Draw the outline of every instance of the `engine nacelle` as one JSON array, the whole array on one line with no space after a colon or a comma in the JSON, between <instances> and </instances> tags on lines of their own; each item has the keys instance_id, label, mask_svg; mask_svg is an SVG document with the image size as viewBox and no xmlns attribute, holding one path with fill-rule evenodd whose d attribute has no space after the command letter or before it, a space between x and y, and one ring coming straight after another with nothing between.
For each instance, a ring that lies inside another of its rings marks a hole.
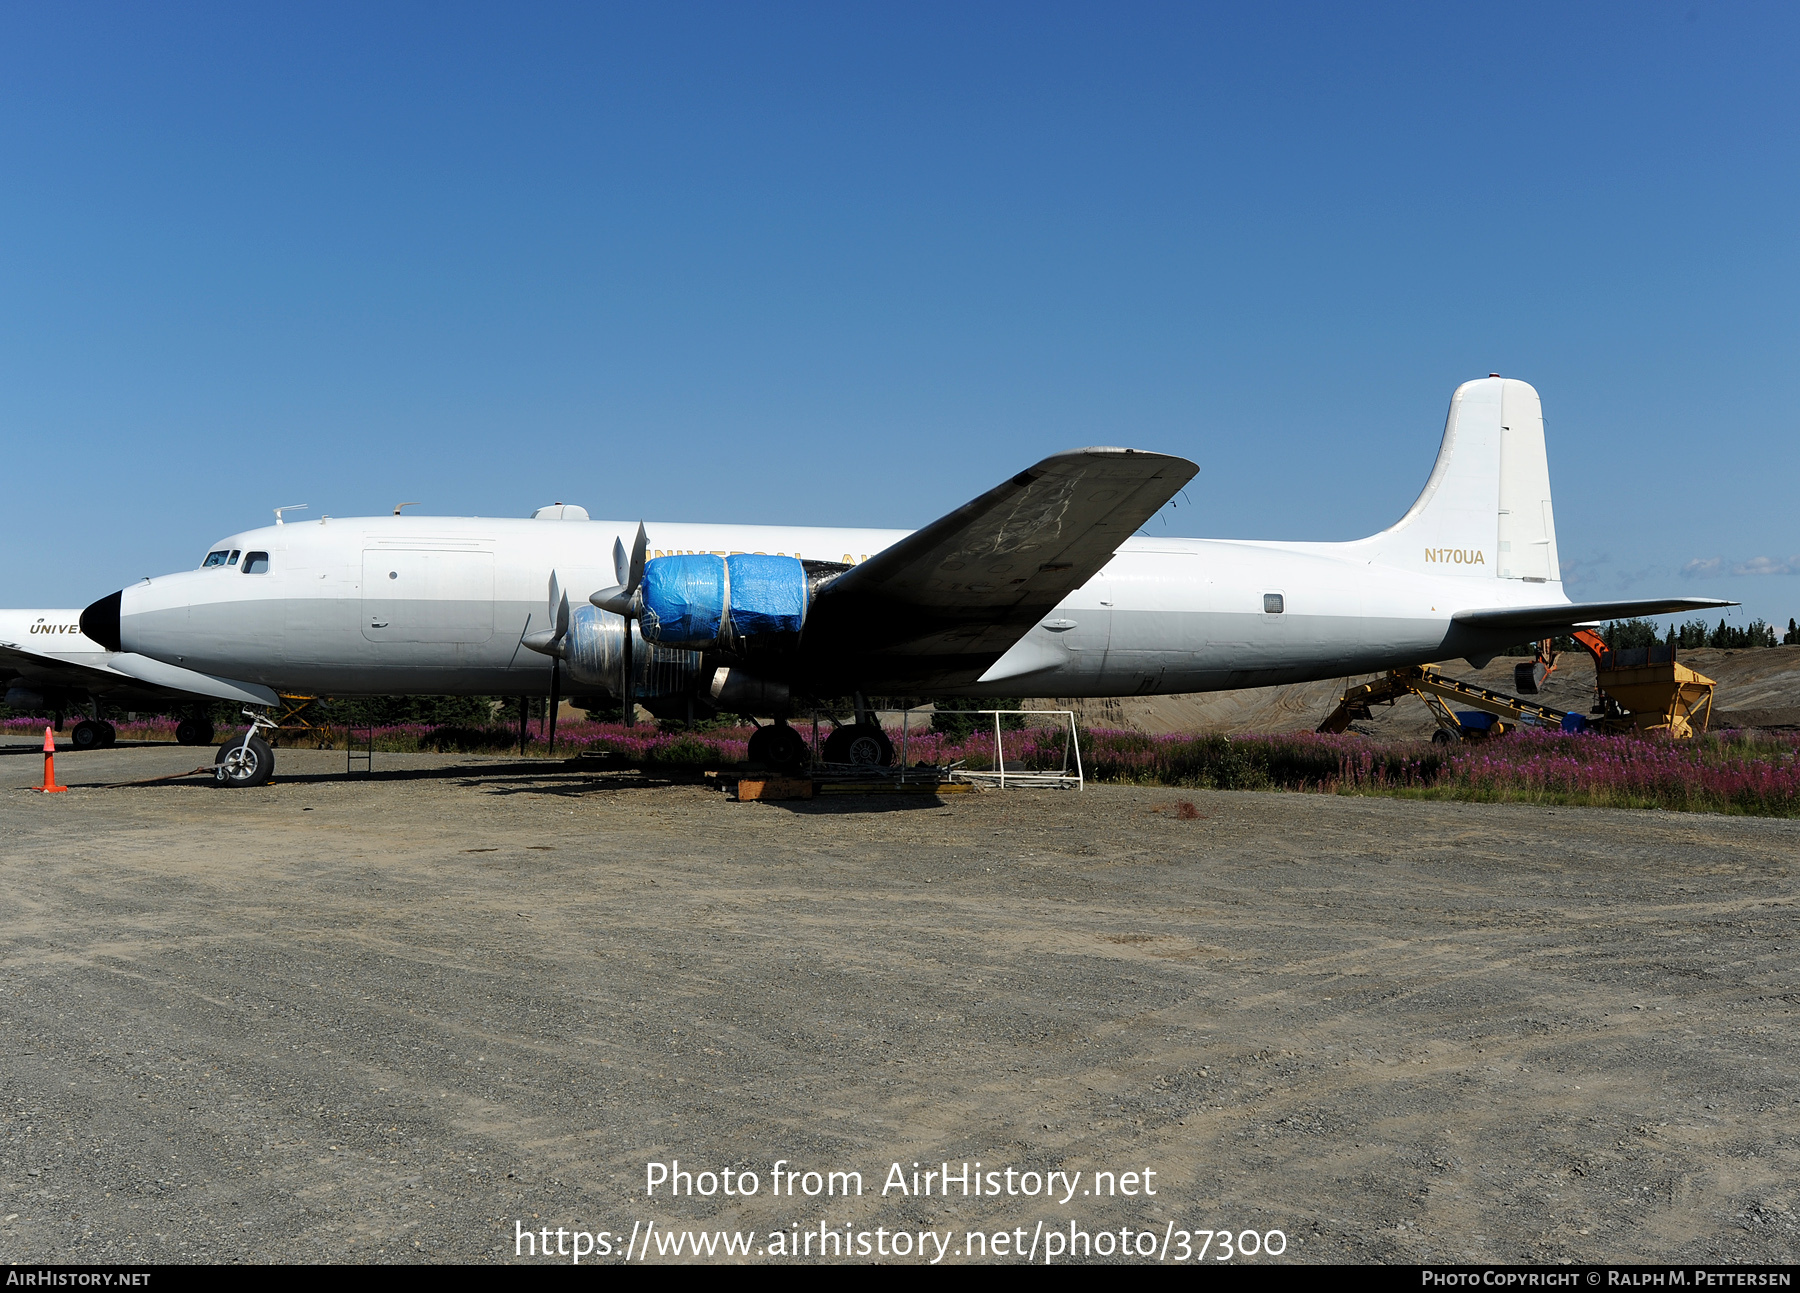
<instances>
[{"instance_id":1,"label":"engine nacelle","mask_svg":"<svg viewBox=\"0 0 1800 1293\"><path fill-rule=\"evenodd\" d=\"M13 710L38 711L49 707L43 693L25 686L14 685L8 687L5 693L4 703Z\"/></svg>"},{"instance_id":2,"label":"engine nacelle","mask_svg":"<svg viewBox=\"0 0 1800 1293\"><path fill-rule=\"evenodd\" d=\"M786 714L790 700L790 689L785 682L768 680L748 673L741 668L721 667L715 670L708 685L708 694L715 708L725 711Z\"/></svg>"},{"instance_id":3,"label":"engine nacelle","mask_svg":"<svg viewBox=\"0 0 1800 1293\"><path fill-rule=\"evenodd\" d=\"M640 591L642 634L648 641L666 646L697 648L738 647L747 640L778 634L800 634L810 599L809 579L801 560L789 556L740 553L723 558L711 553L660 557L646 563Z\"/></svg>"},{"instance_id":4,"label":"engine nacelle","mask_svg":"<svg viewBox=\"0 0 1800 1293\"><path fill-rule=\"evenodd\" d=\"M586 604L573 607L563 648L564 666L572 682L580 688L599 690L618 697L626 619ZM700 651L677 649L645 641L636 624L632 623L633 698L640 701L693 694L700 679L702 656Z\"/></svg>"}]
</instances>

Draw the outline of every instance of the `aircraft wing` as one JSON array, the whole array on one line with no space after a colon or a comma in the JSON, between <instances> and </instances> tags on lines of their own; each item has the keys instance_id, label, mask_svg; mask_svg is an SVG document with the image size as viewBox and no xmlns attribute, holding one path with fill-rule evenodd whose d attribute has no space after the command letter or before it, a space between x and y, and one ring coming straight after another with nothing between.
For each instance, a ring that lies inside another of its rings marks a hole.
<instances>
[{"instance_id":1,"label":"aircraft wing","mask_svg":"<svg viewBox=\"0 0 1800 1293\"><path fill-rule=\"evenodd\" d=\"M277 693L264 685L205 674L132 653L118 653L111 656L109 663L119 672L139 681L177 692L263 706L277 706L281 702Z\"/></svg>"},{"instance_id":2,"label":"aircraft wing","mask_svg":"<svg viewBox=\"0 0 1800 1293\"><path fill-rule=\"evenodd\" d=\"M1701 598L1665 598L1610 602L1574 603L1536 607L1479 609L1456 612L1452 618L1455 624L1477 629L1556 630L1596 621L1718 609L1739 604L1731 601Z\"/></svg>"},{"instance_id":3,"label":"aircraft wing","mask_svg":"<svg viewBox=\"0 0 1800 1293\"><path fill-rule=\"evenodd\" d=\"M94 652L92 663L57 654L37 652L14 643L0 642L0 671L10 671L34 681L103 693L125 687L182 700L204 697L261 705L277 705L280 698L270 689L257 684L219 678L128 653Z\"/></svg>"},{"instance_id":4,"label":"aircraft wing","mask_svg":"<svg viewBox=\"0 0 1800 1293\"><path fill-rule=\"evenodd\" d=\"M1084 585L1112 558L1118 547L1198 473L1198 465L1183 458L1120 448L1085 448L1051 456L835 578L821 589L808 613L801 641L802 666L812 677L967 682L976 678L1069 594Z\"/></svg>"}]
</instances>

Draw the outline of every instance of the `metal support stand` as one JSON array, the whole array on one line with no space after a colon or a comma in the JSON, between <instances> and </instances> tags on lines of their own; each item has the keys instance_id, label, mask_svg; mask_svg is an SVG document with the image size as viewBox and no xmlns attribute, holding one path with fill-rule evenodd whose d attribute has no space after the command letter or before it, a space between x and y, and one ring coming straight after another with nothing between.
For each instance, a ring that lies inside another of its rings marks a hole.
<instances>
[{"instance_id":1,"label":"metal support stand","mask_svg":"<svg viewBox=\"0 0 1800 1293\"><path fill-rule=\"evenodd\" d=\"M363 775L372 775L373 753L373 726L360 728L346 725L346 777L351 777L355 761L360 760L364 762ZM356 734L360 731L364 734L364 747L361 751L356 748Z\"/></svg>"},{"instance_id":2,"label":"metal support stand","mask_svg":"<svg viewBox=\"0 0 1800 1293\"><path fill-rule=\"evenodd\" d=\"M975 782L990 782L1000 788L1072 788L1079 791L1085 789L1085 778L1080 755L1078 734L1074 711L993 710L975 712L992 714L994 719L995 766L992 771L956 770L959 779ZM1007 773L1003 745L1002 716L1010 714L1039 718L1053 717L1068 723L1068 742L1064 749L1060 769L1053 771L1016 771Z\"/></svg>"}]
</instances>

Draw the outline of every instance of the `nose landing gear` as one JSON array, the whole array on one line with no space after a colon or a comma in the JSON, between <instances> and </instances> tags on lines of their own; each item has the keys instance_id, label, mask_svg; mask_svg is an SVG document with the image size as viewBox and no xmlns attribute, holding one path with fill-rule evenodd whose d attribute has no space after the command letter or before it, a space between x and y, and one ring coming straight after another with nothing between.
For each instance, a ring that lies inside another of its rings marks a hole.
<instances>
[{"instance_id":1,"label":"nose landing gear","mask_svg":"<svg viewBox=\"0 0 1800 1293\"><path fill-rule=\"evenodd\" d=\"M221 788L250 788L266 784L273 775L274 761L272 747L257 734L261 729L276 730L279 725L264 716L245 709L244 714L252 723L242 738L234 738L219 747L214 767L215 785Z\"/></svg>"}]
</instances>

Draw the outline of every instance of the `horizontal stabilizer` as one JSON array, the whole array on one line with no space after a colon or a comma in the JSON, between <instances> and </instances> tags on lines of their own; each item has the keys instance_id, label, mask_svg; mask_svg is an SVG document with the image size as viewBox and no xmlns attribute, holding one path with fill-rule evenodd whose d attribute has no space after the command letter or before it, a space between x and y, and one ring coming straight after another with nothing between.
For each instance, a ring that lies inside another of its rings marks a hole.
<instances>
[{"instance_id":1,"label":"horizontal stabilizer","mask_svg":"<svg viewBox=\"0 0 1800 1293\"><path fill-rule=\"evenodd\" d=\"M1452 617L1455 624L1476 629L1545 630L1565 629L1588 622L1714 610L1739 604L1731 601L1701 598L1664 598L1658 599L1560 604L1535 607L1479 609L1458 612Z\"/></svg>"},{"instance_id":2,"label":"horizontal stabilizer","mask_svg":"<svg viewBox=\"0 0 1800 1293\"><path fill-rule=\"evenodd\" d=\"M144 682L186 693L263 706L279 705L278 695L266 686L208 675L132 653L120 653L107 656L107 665L113 670Z\"/></svg>"}]
</instances>

